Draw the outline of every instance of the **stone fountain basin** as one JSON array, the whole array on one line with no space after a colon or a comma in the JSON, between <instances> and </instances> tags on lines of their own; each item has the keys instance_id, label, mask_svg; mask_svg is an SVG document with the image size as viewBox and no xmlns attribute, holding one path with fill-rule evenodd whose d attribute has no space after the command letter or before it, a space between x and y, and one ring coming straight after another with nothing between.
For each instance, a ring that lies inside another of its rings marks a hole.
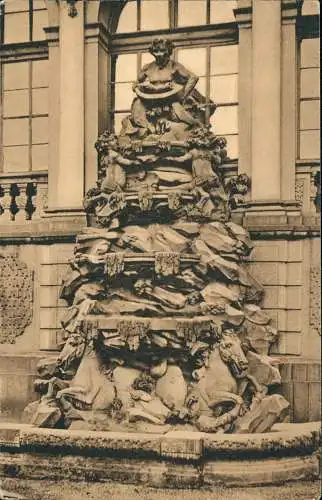
<instances>
[{"instance_id":1,"label":"stone fountain basin","mask_svg":"<svg viewBox=\"0 0 322 500\"><path fill-rule=\"evenodd\" d=\"M173 430L164 434L154 434L47 429L42 429L20 424L0 424L0 477L18 477L30 479L108 481L137 484L143 484L154 487L183 488L215 487L220 485L240 487L254 485L279 484L287 481L315 479L319 477L319 466L318 453L320 430L320 422L313 422L302 424L276 424L271 432L263 434L241 434L237 435L217 434Z\"/></svg>"}]
</instances>

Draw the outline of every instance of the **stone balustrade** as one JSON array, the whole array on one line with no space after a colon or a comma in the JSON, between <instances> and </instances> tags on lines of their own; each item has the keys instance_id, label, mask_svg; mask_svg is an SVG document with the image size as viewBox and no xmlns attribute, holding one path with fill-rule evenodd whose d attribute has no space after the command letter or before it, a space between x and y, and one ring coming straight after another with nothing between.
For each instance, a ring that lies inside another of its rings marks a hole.
<instances>
[{"instance_id":1,"label":"stone balustrade","mask_svg":"<svg viewBox=\"0 0 322 500\"><path fill-rule=\"evenodd\" d=\"M0 225L4 225L11 222L22 223L41 218L41 213L47 202L47 175L39 173L32 173L28 174L2 174L0 177Z\"/></svg>"},{"instance_id":2,"label":"stone balustrade","mask_svg":"<svg viewBox=\"0 0 322 500\"><path fill-rule=\"evenodd\" d=\"M0 174L0 225L17 222L22 223L34 220L40 220L42 211L47 205L48 179L47 174L34 172L29 174L24 173L20 174ZM296 201L300 202L303 213L315 213L319 211L320 197L320 187L319 183L320 167L320 163L314 160L310 161L298 162L296 166L295 195ZM223 166L224 174L228 178L237 173L237 164L227 164Z\"/></svg>"}]
</instances>

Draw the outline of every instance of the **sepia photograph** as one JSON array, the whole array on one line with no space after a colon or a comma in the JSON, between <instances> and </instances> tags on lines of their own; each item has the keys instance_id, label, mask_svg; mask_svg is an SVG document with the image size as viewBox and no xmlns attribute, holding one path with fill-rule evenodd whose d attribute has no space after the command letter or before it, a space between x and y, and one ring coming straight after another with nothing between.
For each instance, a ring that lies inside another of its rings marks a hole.
<instances>
[{"instance_id":1,"label":"sepia photograph","mask_svg":"<svg viewBox=\"0 0 322 500\"><path fill-rule=\"evenodd\" d=\"M320 0L0 0L0 500L317 500L322 496L320 468L321 403L320 92Z\"/></svg>"}]
</instances>

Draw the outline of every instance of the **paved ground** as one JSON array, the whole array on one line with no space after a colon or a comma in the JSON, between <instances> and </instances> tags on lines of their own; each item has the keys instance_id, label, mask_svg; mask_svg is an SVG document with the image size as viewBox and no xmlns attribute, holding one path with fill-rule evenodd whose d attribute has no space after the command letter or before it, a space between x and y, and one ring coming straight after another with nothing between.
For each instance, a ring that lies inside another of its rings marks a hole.
<instances>
[{"instance_id":1,"label":"paved ground","mask_svg":"<svg viewBox=\"0 0 322 500\"><path fill-rule=\"evenodd\" d=\"M2 488L13 493L23 495L26 500L319 500L321 491L321 487L318 481L313 482L289 483L283 486L275 486L251 488L219 488L214 491L200 490L159 490L140 486L111 484L107 483L103 484L43 481L11 479L3 479Z\"/></svg>"}]
</instances>

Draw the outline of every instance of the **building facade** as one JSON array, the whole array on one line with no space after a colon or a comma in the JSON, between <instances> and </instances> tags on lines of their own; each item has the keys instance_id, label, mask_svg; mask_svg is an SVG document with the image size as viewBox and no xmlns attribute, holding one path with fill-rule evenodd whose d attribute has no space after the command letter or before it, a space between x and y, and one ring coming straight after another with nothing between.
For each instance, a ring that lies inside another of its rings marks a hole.
<instances>
[{"instance_id":1,"label":"building facade","mask_svg":"<svg viewBox=\"0 0 322 500\"><path fill-rule=\"evenodd\" d=\"M174 57L199 76L198 89L206 98L205 108L214 100L217 105L216 113L208 120L216 134L225 136L228 142L227 175L237 171L249 175L252 183L248 201L234 212L234 218L250 231L255 247L249 264L252 273L266 287L264 306L281 334L272 352L280 359L284 393L291 403L291 418L295 421L317 420L319 416L320 366L320 335L319 150L319 2L315 0L119 0L5 0L0 3L0 236L0 418L17 419L28 401L36 397L32 387L37 360L58 350L61 339L60 319L66 306L58 295L72 253L76 236L87 223L82 203L85 192L96 184L97 158L94 144L99 134L107 128L118 132L133 98L132 85L141 67L152 59L147 49L155 35L170 38L175 46Z\"/></svg>"}]
</instances>

